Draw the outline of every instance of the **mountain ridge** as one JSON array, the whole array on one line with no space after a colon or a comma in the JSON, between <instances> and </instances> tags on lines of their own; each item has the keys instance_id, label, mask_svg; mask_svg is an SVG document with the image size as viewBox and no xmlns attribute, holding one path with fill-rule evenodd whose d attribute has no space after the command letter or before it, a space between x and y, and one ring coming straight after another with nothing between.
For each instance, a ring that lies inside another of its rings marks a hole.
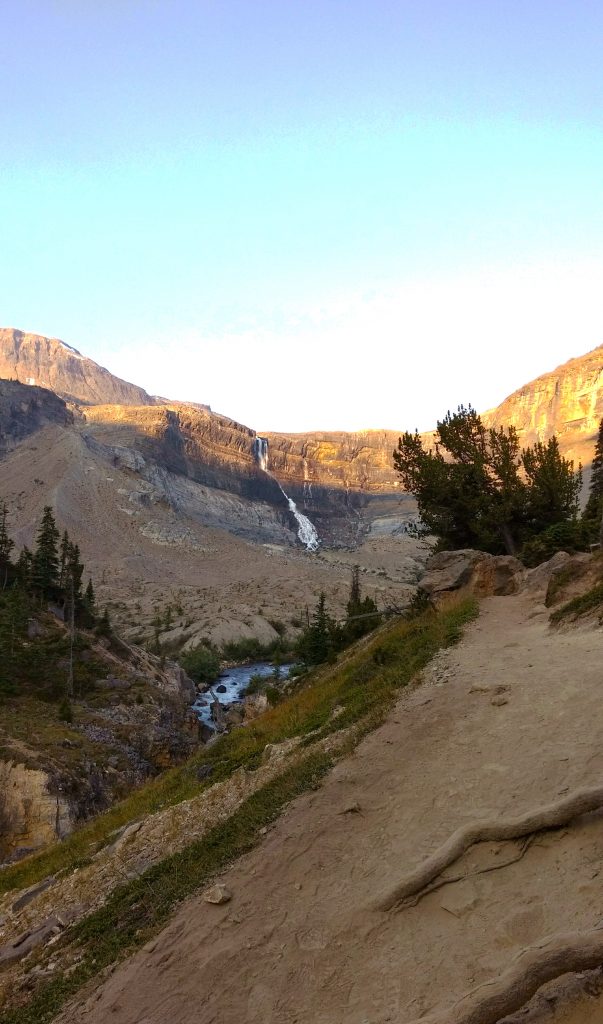
<instances>
[{"instance_id":1,"label":"mountain ridge","mask_svg":"<svg viewBox=\"0 0 603 1024\"><path fill-rule=\"evenodd\" d=\"M229 417L212 411L209 405L156 398L137 386L117 377L62 341L9 328L0 328L0 376L14 377L26 384L40 384L78 407L96 441L111 449L144 449L158 462L205 485L279 504L283 497L271 474L285 487L292 498L311 516L336 505L342 511L362 505L372 495L400 495L402 489L391 458L401 431L374 429L359 431L260 432ZM603 415L603 344L583 355L575 357L517 389L497 407L482 414L489 425L514 425L524 445L557 434L564 454L588 466L599 422ZM269 475L257 463L256 438L268 439ZM434 433L426 432L423 437L429 441Z\"/></svg>"}]
</instances>

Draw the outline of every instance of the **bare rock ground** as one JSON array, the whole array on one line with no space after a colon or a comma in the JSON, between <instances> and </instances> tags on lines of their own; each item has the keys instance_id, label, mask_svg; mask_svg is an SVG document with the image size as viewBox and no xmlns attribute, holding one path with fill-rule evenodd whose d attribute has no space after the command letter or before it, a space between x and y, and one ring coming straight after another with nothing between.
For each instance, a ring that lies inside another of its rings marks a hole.
<instances>
[{"instance_id":1,"label":"bare rock ground","mask_svg":"<svg viewBox=\"0 0 603 1024\"><path fill-rule=\"evenodd\" d=\"M444 874L464 877L424 896L416 905L385 913L374 907L460 826L476 819L514 816L560 799L577 789L601 784L603 769L601 734L601 631L591 627L569 632L551 632L545 609L523 596L485 599L480 617L459 646L437 656L425 674L424 685L405 693L385 725L365 739L352 756L339 763L321 789L292 803L258 847L219 878L234 896L226 905L209 905L200 895L185 902L167 927L136 955L119 966L58 1019L65 1024L277 1024L408 1024L434 1012L447 1022L447 1009L468 992L500 976L521 951L553 933L593 930L603 922L603 837L601 813L590 814L554 831L537 833L523 851L514 841L476 845ZM508 1018L508 1024L594 1024L603 1020L600 974L593 972L552 982L535 997L528 1011Z\"/></svg>"}]
</instances>

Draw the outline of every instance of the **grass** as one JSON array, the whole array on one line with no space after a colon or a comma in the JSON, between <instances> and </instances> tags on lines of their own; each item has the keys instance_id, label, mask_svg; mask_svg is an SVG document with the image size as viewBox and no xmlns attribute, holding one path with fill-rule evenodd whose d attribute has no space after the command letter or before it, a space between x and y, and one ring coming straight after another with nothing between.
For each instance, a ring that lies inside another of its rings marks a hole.
<instances>
[{"instance_id":1,"label":"grass","mask_svg":"<svg viewBox=\"0 0 603 1024\"><path fill-rule=\"evenodd\" d=\"M361 641L360 648L346 652L338 664L314 671L301 679L295 692L246 727L233 731L208 748L203 748L184 765L169 770L133 792L106 812L91 820L61 842L0 872L0 893L33 885L49 875L83 865L123 825L195 796L204 788L230 776L240 767L251 771L260 764L264 747L297 736L310 737L310 741L352 724L380 709L387 710L399 689L410 681L428 662L436 651L457 641L464 624L477 614L477 602L469 598L454 603L437 614L429 609L410 621L399 620L383 628L374 639ZM207 763L212 767L211 779L201 785L197 779L196 768ZM334 719L331 714L336 707L344 710Z\"/></svg>"},{"instance_id":2,"label":"grass","mask_svg":"<svg viewBox=\"0 0 603 1024\"><path fill-rule=\"evenodd\" d=\"M592 611L603 606L603 581L583 594L574 598L557 609L550 615L550 622L555 625L560 623L565 619L575 619Z\"/></svg>"},{"instance_id":3,"label":"grass","mask_svg":"<svg viewBox=\"0 0 603 1024\"><path fill-rule=\"evenodd\" d=\"M104 906L71 929L62 946L70 944L79 958L75 971L62 973L39 986L26 1006L17 1006L0 1013L0 1024L43 1024L52 1020L66 1002L88 981L113 962L126 956L149 940L163 924L177 903L207 882L234 859L249 850L258 839L259 829L273 820L288 802L309 789L316 788L334 762L324 754L309 757L253 795L225 822L213 829L204 839L169 857L135 880L114 890ZM54 945L51 954L55 958L60 950Z\"/></svg>"},{"instance_id":4,"label":"grass","mask_svg":"<svg viewBox=\"0 0 603 1024\"><path fill-rule=\"evenodd\" d=\"M357 721L378 707L383 707L430 659L438 649L456 642L465 623L476 615L476 604L471 598L452 604L438 615L429 610L411 621L397 621L381 630L373 640L361 642L360 650L347 651L338 664L317 670L303 677L294 693L244 729L235 730L208 748L204 748L184 765L170 770L143 786L111 809L88 823L59 844L0 872L0 892L33 884L49 874L71 866L95 850L97 845L126 823L196 795L200 792L195 770L204 763L212 765L211 783L228 777L240 766L253 770L259 764L265 745L318 731L323 735ZM331 716L335 706L344 709L334 721Z\"/></svg>"},{"instance_id":5,"label":"grass","mask_svg":"<svg viewBox=\"0 0 603 1024\"><path fill-rule=\"evenodd\" d=\"M400 690L425 666L437 650L455 643L461 637L462 627L477 614L477 603L471 598L454 602L440 612L426 611L412 621L398 621L381 629L374 638L364 641L337 664L316 671L302 680L297 691L246 728L233 731L181 768L171 770L81 829L59 845L0 873L3 889L27 886L60 869L73 869L95 846L102 845L118 825L198 793L201 787L194 779L197 765L210 762L214 768L209 785L232 774L241 765L251 770L259 764L265 745L296 736L306 736L307 743L356 723L356 729L337 753L346 753L367 733L382 722ZM286 803L311 788L316 788L333 763L334 756L310 751L307 756L247 799L231 817L197 841L150 868L146 873L114 890L103 907L69 930L58 946L40 954L42 959L54 957L66 947L78 957L74 969L39 982L27 1005L7 1008L0 1015L0 1024L43 1024L54 1016L69 997L106 966L130 954L158 931L174 907L257 842L260 828L276 818Z\"/></svg>"}]
</instances>

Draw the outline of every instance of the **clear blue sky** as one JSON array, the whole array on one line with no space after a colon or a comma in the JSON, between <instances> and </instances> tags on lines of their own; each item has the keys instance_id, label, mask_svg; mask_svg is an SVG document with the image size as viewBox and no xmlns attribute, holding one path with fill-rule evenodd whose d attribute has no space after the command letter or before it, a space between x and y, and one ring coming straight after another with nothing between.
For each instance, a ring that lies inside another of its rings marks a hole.
<instances>
[{"instance_id":1,"label":"clear blue sky","mask_svg":"<svg viewBox=\"0 0 603 1024\"><path fill-rule=\"evenodd\" d=\"M3 0L0 20L0 324L60 337L112 369L158 393L205 402L259 429L428 427L443 410L464 400L484 409L538 373L603 342L603 74L603 5L597 0L397 0L101 0Z\"/></svg>"}]
</instances>

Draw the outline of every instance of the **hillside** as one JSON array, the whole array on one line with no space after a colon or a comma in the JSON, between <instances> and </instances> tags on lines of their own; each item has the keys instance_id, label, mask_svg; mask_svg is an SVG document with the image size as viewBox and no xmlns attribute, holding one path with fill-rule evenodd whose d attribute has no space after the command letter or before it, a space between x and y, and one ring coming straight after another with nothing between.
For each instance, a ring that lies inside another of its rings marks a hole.
<instances>
[{"instance_id":1,"label":"hillside","mask_svg":"<svg viewBox=\"0 0 603 1024\"><path fill-rule=\"evenodd\" d=\"M96 404L104 402L119 404L152 404L154 400L141 388L122 380L62 341L10 328L0 328L0 377L49 389L68 401L86 404Z\"/></svg>"},{"instance_id":2,"label":"hillside","mask_svg":"<svg viewBox=\"0 0 603 1024\"><path fill-rule=\"evenodd\" d=\"M523 443L527 445L539 440L546 440L553 434L557 435L564 454L585 466L589 464L600 421L603 416L603 344L582 356L572 359L520 388L506 399L501 405L485 414L485 420L496 425L511 425L516 427Z\"/></svg>"},{"instance_id":3,"label":"hillside","mask_svg":"<svg viewBox=\"0 0 603 1024\"><path fill-rule=\"evenodd\" d=\"M88 834L99 850L77 873L55 859L56 876L21 901L16 890L4 897L5 936L36 936L58 916L55 943L30 958L7 962L2 981L13 1008L0 1018L4 1024L103 1022L161 1024L241 1024L271 1020L339 1024L549 1024L597 1024L603 1011L601 914L599 814L580 813L601 807L599 728L600 633L591 617L578 628L551 629L543 601L551 571L536 570L516 596L487 598L459 644L441 650L426 667L424 658L454 640L469 611L458 604L441 613L449 622L433 636L434 613L406 626L390 625L265 718L206 755L218 777L194 796L191 776L179 800L115 833L111 846ZM473 839L426 871L432 857L459 828L470 829ZM391 703L394 688L408 679L409 659L424 671ZM574 567L601 576L600 562L582 557ZM28 884L50 869L51 853L44 856ZM315 725L302 744L281 737L306 730ZM84 984L74 1001L56 1016L60 1003ZM373 730L366 735L363 716L369 708ZM115 891L117 866L128 881ZM73 854L85 851L86 834ZM268 742L261 760L253 755Z\"/></svg>"},{"instance_id":4,"label":"hillside","mask_svg":"<svg viewBox=\"0 0 603 1024\"><path fill-rule=\"evenodd\" d=\"M0 330L0 376L45 386L67 400L90 408L85 412L99 439L118 446L154 445L155 456L169 468L192 475L197 481L250 497L261 497L276 504L280 499L275 484L258 471L255 444L258 433L268 440L269 468L308 514L345 515L346 509L361 508L375 495L397 495L400 485L392 466L391 454L401 431L407 427L400 408L400 431L266 433L216 413L207 406L153 398L141 388L120 379L60 341L5 328ZM588 466L603 407L603 345L573 359L518 389L496 409L483 414L489 423L515 425L526 444L558 434L564 453ZM472 396L456 396L456 401L470 401Z\"/></svg>"},{"instance_id":5,"label":"hillside","mask_svg":"<svg viewBox=\"0 0 603 1024\"><path fill-rule=\"evenodd\" d=\"M210 906L198 895L183 905L163 931L116 971L92 995L60 1017L61 1024L178 1020L179 1024L237 1023L295 1019L298 1024L384 1022L446 1024L468 1020L488 1024L501 1016L455 1017L450 1008L469 993L485 995L526 950L557 934L588 932L600 925L600 829L596 820L586 818L567 828L535 835L529 844L513 841L476 845L444 875L451 881L405 907L389 912L378 908L400 881L461 826L477 819L510 820L584 787L600 785L602 762L598 732L600 645L592 633L550 636L544 616L529 618L533 606L521 598L492 598L460 647L440 656L426 675L424 685L403 697L384 726L361 744L354 758L340 762L319 790L299 799L249 854L219 876L234 896L225 907ZM570 974L538 992L522 1021L562 1024L601 1020L600 976Z\"/></svg>"}]
</instances>

